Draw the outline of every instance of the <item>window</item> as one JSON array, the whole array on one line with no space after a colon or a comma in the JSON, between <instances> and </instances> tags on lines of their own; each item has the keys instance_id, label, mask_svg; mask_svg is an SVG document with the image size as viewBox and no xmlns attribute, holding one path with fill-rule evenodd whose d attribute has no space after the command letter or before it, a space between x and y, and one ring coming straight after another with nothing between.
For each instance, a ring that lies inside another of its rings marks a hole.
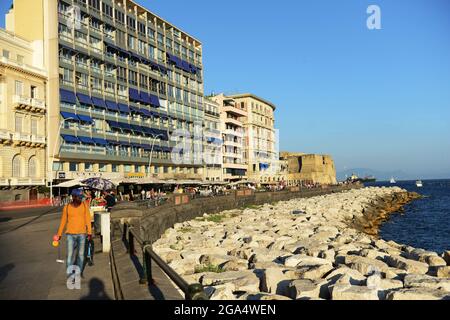
<instances>
[{"instance_id":1,"label":"window","mask_svg":"<svg viewBox=\"0 0 450 320\"><path fill-rule=\"evenodd\" d=\"M154 46L150 45L149 48L149 56L150 58L155 59L155 50L156 48Z\"/></svg>"},{"instance_id":2,"label":"window","mask_svg":"<svg viewBox=\"0 0 450 320\"><path fill-rule=\"evenodd\" d=\"M21 133L22 131L22 126L23 120L22 116L16 115L15 120L15 130L16 132Z\"/></svg>"},{"instance_id":3,"label":"window","mask_svg":"<svg viewBox=\"0 0 450 320\"><path fill-rule=\"evenodd\" d=\"M112 19L113 17L113 8L109 5L105 3L102 3L102 7L103 13L107 16Z\"/></svg>"},{"instance_id":4,"label":"window","mask_svg":"<svg viewBox=\"0 0 450 320\"><path fill-rule=\"evenodd\" d=\"M15 84L15 94L18 95L22 95L23 93L23 83L21 81L17 81L16 79Z\"/></svg>"},{"instance_id":5,"label":"window","mask_svg":"<svg viewBox=\"0 0 450 320\"><path fill-rule=\"evenodd\" d=\"M57 162L53 162L53 171L62 171L63 169L63 163Z\"/></svg>"},{"instance_id":6,"label":"window","mask_svg":"<svg viewBox=\"0 0 450 320\"><path fill-rule=\"evenodd\" d=\"M4 49L3 50L3 57L7 59L9 59L10 55L10 52L8 50Z\"/></svg>"},{"instance_id":7,"label":"window","mask_svg":"<svg viewBox=\"0 0 450 320\"><path fill-rule=\"evenodd\" d=\"M78 171L78 168L79 164L77 163L70 162L69 165L69 171L74 172Z\"/></svg>"},{"instance_id":8,"label":"window","mask_svg":"<svg viewBox=\"0 0 450 320\"><path fill-rule=\"evenodd\" d=\"M19 64L23 64L24 62L24 56L21 55L17 55L17 61Z\"/></svg>"},{"instance_id":9,"label":"window","mask_svg":"<svg viewBox=\"0 0 450 320\"><path fill-rule=\"evenodd\" d=\"M85 171L88 172L92 172L93 170L93 164L91 163L85 163Z\"/></svg>"},{"instance_id":10,"label":"window","mask_svg":"<svg viewBox=\"0 0 450 320\"><path fill-rule=\"evenodd\" d=\"M21 177L22 175L22 160L20 156L18 155L14 157L12 161L12 176L15 177Z\"/></svg>"},{"instance_id":11,"label":"window","mask_svg":"<svg viewBox=\"0 0 450 320\"><path fill-rule=\"evenodd\" d=\"M107 172L107 165L105 164L99 164L99 172Z\"/></svg>"},{"instance_id":12,"label":"window","mask_svg":"<svg viewBox=\"0 0 450 320\"><path fill-rule=\"evenodd\" d=\"M128 38L128 47L132 49L136 49L136 38L132 36L129 35Z\"/></svg>"},{"instance_id":13,"label":"window","mask_svg":"<svg viewBox=\"0 0 450 320\"><path fill-rule=\"evenodd\" d=\"M145 35L145 33L146 27L144 23L138 22L138 29L139 33L142 33L140 34Z\"/></svg>"},{"instance_id":14,"label":"window","mask_svg":"<svg viewBox=\"0 0 450 320\"><path fill-rule=\"evenodd\" d=\"M124 172L126 173L130 173L132 170L132 165L124 165Z\"/></svg>"},{"instance_id":15,"label":"window","mask_svg":"<svg viewBox=\"0 0 450 320\"><path fill-rule=\"evenodd\" d=\"M119 172L119 166L116 164L112 164L112 172L116 173Z\"/></svg>"},{"instance_id":16,"label":"window","mask_svg":"<svg viewBox=\"0 0 450 320\"><path fill-rule=\"evenodd\" d=\"M31 121L31 134L35 136L38 135L38 120L34 118L32 118Z\"/></svg>"},{"instance_id":17,"label":"window","mask_svg":"<svg viewBox=\"0 0 450 320\"><path fill-rule=\"evenodd\" d=\"M125 14L119 10L117 9L115 9L115 13L116 21L122 24L126 23L125 22Z\"/></svg>"},{"instance_id":18,"label":"window","mask_svg":"<svg viewBox=\"0 0 450 320\"><path fill-rule=\"evenodd\" d=\"M134 30L136 30L136 20L134 18L127 16L127 26L133 29Z\"/></svg>"},{"instance_id":19,"label":"window","mask_svg":"<svg viewBox=\"0 0 450 320\"><path fill-rule=\"evenodd\" d=\"M35 177L37 177L37 162L36 157L31 157L29 161L28 168L28 176L32 178Z\"/></svg>"},{"instance_id":20,"label":"window","mask_svg":"<svg viewBox=\"0 0 450 320\"><path fill-rule=\"evenodd\" d=\"M30 95L32 99L38 98L37 97L37 87L33 86L31 86L31 90Z\"/></svg>"}]
</instances>

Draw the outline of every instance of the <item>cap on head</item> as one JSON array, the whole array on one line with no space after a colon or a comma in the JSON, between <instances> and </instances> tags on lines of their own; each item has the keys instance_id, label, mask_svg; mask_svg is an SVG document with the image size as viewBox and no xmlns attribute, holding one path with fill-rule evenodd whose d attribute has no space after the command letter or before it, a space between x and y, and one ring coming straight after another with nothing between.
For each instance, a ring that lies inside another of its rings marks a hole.
<instances>
[{"instance_id":1,"label":"cap on head","mask_svg":"<svg viewBox=\"0 0 450 320\"><path fill-rule=\"evenodd\" d=\"M80 189L76 189L72 190L71 194L72 196L81 197L83 196L83 191Z\"/></svg>"}]
</instances>

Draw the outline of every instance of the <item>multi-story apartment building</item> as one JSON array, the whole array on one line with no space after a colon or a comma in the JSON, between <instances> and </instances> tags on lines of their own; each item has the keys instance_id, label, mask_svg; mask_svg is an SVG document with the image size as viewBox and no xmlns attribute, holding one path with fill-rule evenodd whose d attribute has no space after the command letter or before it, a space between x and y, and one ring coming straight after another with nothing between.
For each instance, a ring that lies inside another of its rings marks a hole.
<instances>
[{"instance_id":1,"label":"multi-story apartment building","mask_svg":"<svg viewBox=\"0 0 450 320\"><path fill-rule=\"evenodd\" d=\"M245 94L232 95L228 97L235 101L235 106L242 110L246 110L246 116L243 121L245 135L244 142L245 150L244 154L245 158L244 160L248 167L247 172L248 180L261 184L278 182L277 170L279 172L279 161L277 137L274 125L275 121L274 117L274 113L276 109L275 105L270 102L252 94L247 93Z\"/></svg>"},{"instance_id":2,"label":"multi-story apartment building","mask_svg":"<svg viewBox=\"0 0 450 320\"><path fill-rule=\"evenodd\" d=\"M45 186L46 150L46 115L45 95L46 81L46 73L39 61L40 53L34 48L34 44L0 28L0 201L36 200L38 196L38 186Z\"/></svg>"},{"instance_id":3,"label":"multi-story apartment building","mask_svg":"<svg viewBox=\"0 0 450 320\"><path fill-rule=\"evenodd\" d=\"M245 132L244 125L247 116L247 112L246 108L241 108L241 105L236 103L234 99L223 94L219 94L209 98L219 104L220 117L223 140L223 180L229 182L243 180L247 179L247 174L246 151L244 143Z\"/></svg>"},{"instance_id":4,"label":"multi-story apartment building","mask_svg":"<svg viewBox=\"0 0 450 320\"><path fill-rule=\"evenodd\" d=\"M203 136L205 143L203 153L203 158L205 162L204 177L205 181L223 181L223 159L222 144L223 146L220 116L220 104L211 100L205 97L204 102L204 108L205 114Z\"/></svg>"},{"instance_id":5,"label":"multi-story apartment building","mask_svg":"<svg viewBox=\"0 0 450 320\"><path fill-rule=\"evenodd\" d=\"M202 179L204 165L192 162L175 163L171 150L177 143L169 138L176 129L183 129L193 133L195 123L202 123L204 117L203 96L202 46L199 41L131 0L16 0L7 17L7 27L29 40L39 42L45 54L43 61L49 74L47 97L50 126L48 132L51 179L63 180L98 174L115 179L120 177L155 175L163 179ZM193 143L201 145L201 140Z\"/></svg>"}]
</instances>

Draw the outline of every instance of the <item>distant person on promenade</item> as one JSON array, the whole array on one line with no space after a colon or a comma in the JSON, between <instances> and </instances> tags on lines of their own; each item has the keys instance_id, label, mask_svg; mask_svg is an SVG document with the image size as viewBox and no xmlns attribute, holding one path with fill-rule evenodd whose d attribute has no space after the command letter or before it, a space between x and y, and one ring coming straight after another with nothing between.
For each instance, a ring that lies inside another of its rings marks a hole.
<instances>
[{"instance_id":1,"label":"distant person on promenade","mask_svg":"<svg viewBox=\"0 0 450 320\"><path fill-rule=\"evenodd\" d=\"M61 221L57 235L59 242L61 239L62 233L65 231L67 238L67 268L66 273L68 277L73 273L71 269L72 266L77 266L82 276L84 266L86 238L91 239L92 237L91 220L89 209L85 202L82 201L83 193L81 189L76 189L71 192L72 202L63 207Z\"/></svg>"},{"instance_id":2,"label":"distant person on promenade","mask_svg":"<svg viewBox=\"0 0 450 320\"><path fill-rule=\"evenodd\" d=\"M116 199L113 193L111 192L109 193L105 192L105 198L104 196L106 203L106 208L108 212L116 205Z\"/></svg>"}]
</instances>

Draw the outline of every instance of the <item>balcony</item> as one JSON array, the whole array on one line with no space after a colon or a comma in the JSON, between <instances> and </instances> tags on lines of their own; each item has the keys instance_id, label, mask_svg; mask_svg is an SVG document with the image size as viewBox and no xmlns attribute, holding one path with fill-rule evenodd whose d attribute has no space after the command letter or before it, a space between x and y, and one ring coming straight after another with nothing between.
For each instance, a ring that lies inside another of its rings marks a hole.
<instances>
[{"instance_id":1,"label":"balcony","mask_svg":"<svg viewBox=\"0 0 450 320\"><path fill-rule=\"evenodd\" d=\"M12 140L11 135L12 137L11 133L3 129L0 129L0 140L6 141L10 141Z\"/></svg>"},{"instance_id":2,"label":"balcony","mask_svg":"<svg viewBox=\"0 0 450 320\"><path fill-rule=\"evenodd\" d=\"M32 142L31 135L27 134L19 133L17 132L13 134L13 139L15 142L22 143L30 143Z\"/></svg>"},{"instance_id":3,"label":"balcony","mask_svg":"<svg viewBox=\"0 0 450 320\"><path fill-rule=\"evenodd\" d=\"M33 143L38 144L46 144L46 138L44 136L40 136L32 135L31 140Z\"/></svg>"},{"instance_id":4,"label":"balcony","mask_svg":"<svg viewBox=\"0 0 450 320\"><path fill-rule=\"evenodd\" d=\"M106 150L105 148L89 146L69 145L62 145L60 151L61 149L61 153L63 152L72 153L85 154L90 155L88 154L95 155L106 155Z\"/></svg>"},{"instance_id":5,"label":"balcony","mask_svg":"<svg viewBox=\"0 0 450 320\"><path fill-rule=\"evenodd\" d=\"M235 115L239 117L247 117L247 112L244 110L231 106L224 106L223 109L224 112Z\"/></svg>"},{"instance_id":6,"label":"balcony","mask_svg":"<svg viewBox=\"0 0 450 320\"><path fill-rule=\"evenodd\" d=\"M30 98L27 98L21 95L14 95L13 98L13 105L16 107L21 108L25 108L29 107L31 110L32 105L31 100Z\"/></svg>"},{"instance_id":7,"label":"balcony","mask_svg":"<svg viewBox=\"0 0 450 320\"><path fill-rule=\"evenodd\" d=\"M33 108L37 109L35 110L41 110L39 111L44 112L46 108L45 103L45 101L40 99L32 98L31 101Z\"/></svg>"},{"instance_id":8,"label":"balcony","mask_svg":"<svg viewBox=\"0 0 450 320\"><path fill-rule=\"evenodd\" d=\"M45 185L45 181L44 179L32 178L11 178L10 182L10 186L28 186Z\"/></svg>"},{"instance_id":9,"label":"balcony","mask_svg":"<svg viewBox=\"0 0 450 320\"><path fill-rule=\"evenodd\" d=\"M9 186L9 179L1 178L0 179L0 186Z\"/></svg>"},{"instance_id":10,"label":"balcony","mask_svg":"<svg viewBox=\"0 0 450 320\"><path fill-rule=\"evenodd\" d=\"M233 118L226 118L225 121L226 124L231 124L238 127L243 127L243 123L237 119Z\"/></svg>"},{"instance_id":11,"label":"balcony","mask_svg":"<svg viewBox=\"0 0 450 320\"><path fill-rule=\"evenodd\" d=\"M224 132L225 135L229 135L239 137L243 137L243 133L240 131L230 129L226 129Z\"/></svg>"}]
</instances>

